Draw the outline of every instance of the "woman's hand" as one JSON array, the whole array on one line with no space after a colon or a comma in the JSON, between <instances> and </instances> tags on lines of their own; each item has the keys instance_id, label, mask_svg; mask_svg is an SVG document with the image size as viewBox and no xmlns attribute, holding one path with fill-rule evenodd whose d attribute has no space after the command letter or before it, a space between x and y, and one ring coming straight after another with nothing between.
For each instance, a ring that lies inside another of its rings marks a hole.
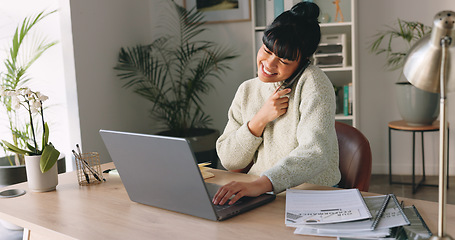
<instances>
[{"instance_id":1,"label":"woman's hand","mask_svg":"<svg viewBox=\"0 0 455 240\"><path fill-rule=\"evenodd\" d=\"M255 197L267 192L273 191L273 187L269 179L265 176L261 176L260 178L252 182L238 182L234 181L227 184L221 187L217 192L212 200L214 204L224 205L228 200L232 197L228 204L233 204L242 197L245 196Z\"/></svg>"},{"instance_id":2,"label":"woman's hand","mask_svg":"<svg viewBox=\"0 0 455 240\"><path fill-rule=\"evenodd\" d=\"M261 136L267 124L268 123L276 119L280 116L286 113L288 106L289 98L285 96L287 94L291 92L291 89L286 89L279 91L279 87L269 98L260 109L253 118L249 121L248 126L251 133L257 137Z\"/></svg>"}]
</instances>

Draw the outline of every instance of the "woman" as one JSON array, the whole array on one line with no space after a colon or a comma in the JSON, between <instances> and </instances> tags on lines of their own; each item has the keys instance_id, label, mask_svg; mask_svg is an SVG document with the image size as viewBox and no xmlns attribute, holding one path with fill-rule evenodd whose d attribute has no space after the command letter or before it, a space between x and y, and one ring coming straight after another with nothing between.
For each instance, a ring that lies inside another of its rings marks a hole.
<instances>
[{"instance_id":1,"label":"woman","mask_svg":"<svg viewBox=\"0 0 455 240\"><path fill-rule=\"evenodd\" d=\"M244 196L256 196L271 191L277 193L306 182L320 185L331 186L336 185L340 179L337 138L334 126L335 104L335 96L333 87L329 79L318 67L309 65L309 59L315 51L320 41L320 28L318 23L319 7L312 2L302 2L277 17L264 33L262 46L257 55L258 77L242 83L238 89L228 113L228 122L223 133L217 141L217 151L222 165L229 170L239 170L261 176L254 182L231 182L221 187L213 198L213 203L222 205L226 203L232 204ZM289 88L282 87L291 82Z\"/></svg>"}]
</instances>

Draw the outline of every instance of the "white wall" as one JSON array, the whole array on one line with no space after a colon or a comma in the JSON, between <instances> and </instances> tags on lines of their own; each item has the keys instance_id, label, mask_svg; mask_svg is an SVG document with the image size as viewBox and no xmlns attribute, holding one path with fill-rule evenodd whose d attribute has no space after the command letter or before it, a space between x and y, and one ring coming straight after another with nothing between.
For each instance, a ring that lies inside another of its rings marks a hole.
<instances>
[{"instance_id":1,"label":"white wall","mask_svg":"<svg viewBox=\"0 0 455 240\"><path fill-rule=\"evenodd\" d=\"M386 25L392 25L398 18L410 21L419 21L431 26L434 17L440 10L450 10L455 11L455 2L451 0L438 0L434 1L418 0L403 0L399 1L391 0L359 0L358 5L358 15L359 71L359 83L360 129L370 141L373 155L373 173L388 173L388 122L401 119L396 106L394 83L399 79L399 71L391 72L384 70L385 56L375 56L368 51L368 46L373 36L377 31L386 29ZM411 166L412 150L411 133L402 133L393 131L393 173L411 174ZM425 133L425 153L426 173L430 175L437 175L439 137L438 133ZM453 93L449 95L448 119L449 123L455 123L455 113L450 102L455 100ZM417 151L416 157L417 173L421 173L420 155L420 134L417 134L418 140L416 141ZM455 144L454 130L450 134L450 154L453 160ZM455 166L453 163L450 167L452 174L455 170Z\"/></svg>"},{"instance_id":2,"label":"white wall","mask_svg":"<svg viewBox=\"0 0 455 240\"><path fill-rule=\"evenodd\" d=\"M69 69L74 68L76 82L74 85L77 89L77 103L79 111L79 119L82 147L84 152L95 151L99 152L102 162L111 161L99 134L99 129L106 129L139 132L150 132L153 126L149 120L147 111L148 103L129 91L122 88L122 84L117 78L113 69L117 61L117 55L121 47L132 45L146 41L150 38L151 29L150 2L141 0L71 0L69 3L71 18L73 53L74 57L74 65L70 62L65 65Z\"/></svg>"}]
</instances>

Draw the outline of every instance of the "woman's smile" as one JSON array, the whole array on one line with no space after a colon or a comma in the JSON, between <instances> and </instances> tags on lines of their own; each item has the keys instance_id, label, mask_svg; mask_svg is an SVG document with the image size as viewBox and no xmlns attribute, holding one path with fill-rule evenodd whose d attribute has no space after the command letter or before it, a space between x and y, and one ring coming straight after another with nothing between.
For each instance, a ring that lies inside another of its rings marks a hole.
<instances>
[{"instance_id":1,"label":"woman's smile","mask_svg":"<svg viewBox=\"0 0 455 240\"><path fill-rule=\"evenodd\" d=\"M299 65L299 60L294 61L278 57L264 45L262 45L258 52L257 56L258 74L259 79L264 82L280 82L285 80L289 78L297 69Z\"/></svg>"}]
</instances>

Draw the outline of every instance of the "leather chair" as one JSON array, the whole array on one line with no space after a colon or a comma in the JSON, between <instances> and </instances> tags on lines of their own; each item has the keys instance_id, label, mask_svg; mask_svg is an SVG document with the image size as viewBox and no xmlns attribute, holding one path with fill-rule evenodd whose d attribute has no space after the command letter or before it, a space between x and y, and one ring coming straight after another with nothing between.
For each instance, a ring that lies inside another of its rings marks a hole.
<instances>
[{"instance_id":1,"label":"leather chair","mask_svg":"<svg viewBox=\"0 0 455 240\"><path fill-rule=\"evenodd\" d=\"M336 121L335 124L336 133L338 138L339 152L339 166L341 174L341 179L337 187L348 189L351 188L356 188L362 191L368 191L370 183L372 163L372 156L369 141L359 130L347 124Z\"/></svg>"}]
</instances>

